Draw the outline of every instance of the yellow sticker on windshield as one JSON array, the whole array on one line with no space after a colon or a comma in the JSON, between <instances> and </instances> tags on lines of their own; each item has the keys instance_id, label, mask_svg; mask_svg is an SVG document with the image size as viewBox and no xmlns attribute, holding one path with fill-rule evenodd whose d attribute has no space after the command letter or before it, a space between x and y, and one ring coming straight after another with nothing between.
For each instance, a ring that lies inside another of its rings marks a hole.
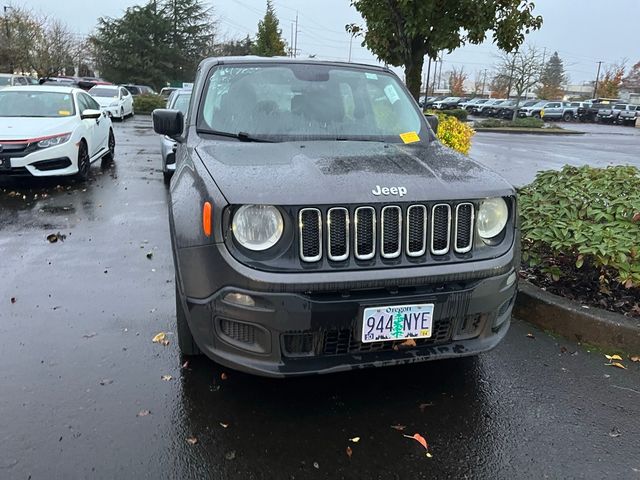
<instances>
[{"instance_id":1,"label":"yellow sticker on windshield","mask_svg":"<svg viewBox=\"0 0 640 480\"><path fill-rule=\"evenodd\" d=\"M402 139L405 144L419 142L420 140L418 134L414 131L411 132L408 132L400 134L401 139Z\"/></svg>"},{"instance_id":2,"label":"yellow sticker on windshield","mask_svg":"<svg viewBox=\"0 0 640 480\"><path fill-rule=\"evenodd\" d=\"M67 116L71 115L71 112L66 110L61 110L57 113L61 116Z\"/></svg>"}]
</instances>

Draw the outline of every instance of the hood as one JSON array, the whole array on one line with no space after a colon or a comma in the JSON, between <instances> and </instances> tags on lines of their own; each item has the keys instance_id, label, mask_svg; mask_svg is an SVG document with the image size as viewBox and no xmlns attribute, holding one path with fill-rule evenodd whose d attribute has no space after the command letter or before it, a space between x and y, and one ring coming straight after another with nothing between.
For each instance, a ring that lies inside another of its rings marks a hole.
<instances>
[{"instance_id":1,"label":"hood","mask_svg":"<svg viewBox=\"0 0 640 480\"><path fill-rule=\"evenodd\" d=\"M113 103L118 103L118 98L116 97L91 97L102 107L107 107L111 105Z\"/></svg>"},{"instance_id":2,"label":"hood","mask_svg":"<svg viewBox=\"0 0 640 480\"><path fill-rule=\"evenodd\" d=\"M69 117L52 118L14 117L0 117L0 140L23 140L73 131L78 121L74 115Z\"/></svg>"},{"instance_id":3,"label":"hood","mask_svg":"<svg viewBox=\"0 0 640 480\"><path fill-rule=\"evenodd\" d=\"M469 158L443 146L438 142L411 145L364 142L332 142L324 141L269 143L247 143L232 141L203 141L195 149L225 197L232 204L252 203L282 205L306 205L410 202L440 200L471 199L513 194L513 189L505 180Z\"/></svg>"}]
</instances>

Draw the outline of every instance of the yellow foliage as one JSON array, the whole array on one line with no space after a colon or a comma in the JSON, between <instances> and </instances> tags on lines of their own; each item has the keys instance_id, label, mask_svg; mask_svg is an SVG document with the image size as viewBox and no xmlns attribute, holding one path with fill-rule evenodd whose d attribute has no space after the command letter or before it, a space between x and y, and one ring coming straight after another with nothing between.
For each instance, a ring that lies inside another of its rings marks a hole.
<instances>
[{"instance_id":1,"label":"yellow foliage","mask_svg":"<svg viewBox=\"0 0 640 480\"><path fill-rule=\"evenodd\" d=\"M454 117L444 114L438 114L439 122L437 136L443 144L466 155L469 151L471 147L471 139L475 132L468 124L460 121Z\"/></svg>"}]
</instances>

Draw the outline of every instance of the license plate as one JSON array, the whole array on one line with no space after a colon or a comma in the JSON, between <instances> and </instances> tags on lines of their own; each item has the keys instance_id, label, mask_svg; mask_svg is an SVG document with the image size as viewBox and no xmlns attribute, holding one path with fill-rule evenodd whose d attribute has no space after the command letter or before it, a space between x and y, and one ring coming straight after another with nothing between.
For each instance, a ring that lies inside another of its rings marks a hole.
<instances>
[{"instance_id":1,"label":"license plate","mask_svg":"<svg viewBox=\"0 0 640 480\"><path fill-rule=\"evenodd\" d=\"M362 328L362 343L402 340L409 339L428 338L432 337L432 328L434 304L418 304L414 305L373 307L364 309Z\"/></svg>"}]
</instances>

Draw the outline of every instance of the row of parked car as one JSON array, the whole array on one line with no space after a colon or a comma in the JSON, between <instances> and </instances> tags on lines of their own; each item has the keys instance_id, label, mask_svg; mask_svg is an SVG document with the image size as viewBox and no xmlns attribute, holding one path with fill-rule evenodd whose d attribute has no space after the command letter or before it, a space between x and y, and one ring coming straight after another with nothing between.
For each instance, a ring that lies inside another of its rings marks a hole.
<instances>
[{"instance_id":1,"label":"row of parked car","mask_svg":"<svg viewBox=\"0 0 640 480\"><path fill-rule=\"evenodd\" d=\"M511 99L490 99L479 97L470 99L463 97L424 97L419 100L422 107L437 110L466 109L471 115L507 119L512 119L517 107L517 117L524 118L531 117L552 120L611 123L623 125L634 125L636 120L640 115L640 105L629 104L616 99L598 98L587 101L568 101L528 100L517 102Z\"/></svg>"}]
</instances>

